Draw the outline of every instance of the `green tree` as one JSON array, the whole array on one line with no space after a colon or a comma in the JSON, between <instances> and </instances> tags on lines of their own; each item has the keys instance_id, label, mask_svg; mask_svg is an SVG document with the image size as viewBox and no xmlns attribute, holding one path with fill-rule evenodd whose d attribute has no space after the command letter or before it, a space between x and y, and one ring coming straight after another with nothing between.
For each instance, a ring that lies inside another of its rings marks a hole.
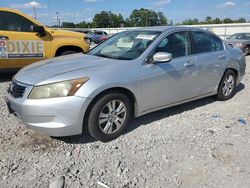
<instances>
[{"instance_id":1,"label":"green tree","mask_svg":"<svg viewBox=\"0 0 250 188\"><path fill-rule=\"evenodd\" d=\"M125 22L123 16L120 14L115 14L111 12L109 12L109 16L111 25L113 27L120 27L121 25L121 24Z\"/></svg>"},{"instance_id":2,"label":"green tree","mask_svg":"<svg viewBox=\"0 0 250 188\"><path fill-rule=\"evenodd\" d=\"M168 20L166 16L165 16L163 12L158 12L158 17L160 25L163 26L168 24Z\"/></svg>"},{"instance_id":3,"label":"green tree","mask_svg":"<svg viewBox=\"0 0 250 188\"><path fill-rule=\"evenodd\" d=\"M182 24L183 25L194 25L194 21L191 19L187 19L183 21Z\"/></svg>"},{"instance_id":4,"label":"green tree","mask_svg":"<svg viewBox=\"0 0 250 188\"><path fill-rule=\"evenodd\" d=\"M238 18L240 19L236 20L236 23L246 23L246 19L244 18Z\"/></svg>"},{"instance_id":5,"label":"green tree","mask_svg":"<svg viewBox=\"0 0 250 188\"><path fill-rule=\"evenodd\" d=\"M95 14L94 18L93 19L92 25L95 27L101 27L99 28L110 27L120 27L122 23L124 23L125 22L123 16L120 14L115 14L110 11L109 12L103 11L100 13Z\"/></svg>"},{"instance_id":6,"label":"green tree","mask_svg":"<svg viewBox=\"0 0 250 188\"><path fill-rule=\"evenodd\" d=\"M224 21L224 23L233 23L233 20L230 18L225 18Z\"/></svg>"},{"instance_id":7,"label":"green tree","mask_svg":"<svg viewBox=\"0 0 250 188\"><path fill-rule=\"evenodd\" d=\"M217 18L213 19L212 23L215 24L221 24L223 22L219 19L221 18Z\"/></svg>"},{"instance_id":8,"label":"green tree","mask_svg":"<svg viewBox=\"0 0 250 188\"><path fill-rule=\"evenodd\" d=\"M76 26L74 27L79 28L88 28L89 23L87 23L84 21L81 22L74 25Z\"/></svg>"},{"instance_id":9,"label":"green tree","mask_svg":"<svg viewBox=\"0 0 250 188\"><path fill-rule=\"evenodd\" d=\"M94 27L98 27L102 28L106 27L110 27L111 22L110 20L109 13L105 11L100 12L102 13L95 14L94 18L93 19L93 23L92 23Z\"/></svg>"},{"instance_id":10,"label":"green tree","mask_svg":"<svg viewBox=\"0 0 250 188\"><path fill-rule=\"evenodd\" d=\"M212 17L208 16L207 16L205 20L206 23L210 24L212 21Z\"/></svg>"},{"instance_id":11,"label":"green tree","mask_svg":"<svg viewBox=\"0 0 250 188\"><path fill-rule=\"evenodd\" d=\"M138 9L133 10L131 14L130 15L129 20L126 21L129 21L129 25L132 26L142 27L147 26L153 26L166 25L167 23L167 19L165 16L162 12L156 13L155 11L147 9L142 8L138 10Z\"/></svg>"},{"instance_id":12,"label":"green tree","mask_svg":"<svg viewBox=\"0 0 250 188\"><path fill-rule=\"evenodd\" d=\"M75 28L75 24L72 22L63 22L61 26L63 28Z\"/></svg>"},{"instance_id":13,"label":"green tree","mask_svg":"<svg viewBox=\"0 0 250 188\"><path fill-rule=\"evenodd\" d=\"M193 19L193 23L194 25L198 25L199 24L199 20L197 19Z\"/></svg>"}]
</instances>

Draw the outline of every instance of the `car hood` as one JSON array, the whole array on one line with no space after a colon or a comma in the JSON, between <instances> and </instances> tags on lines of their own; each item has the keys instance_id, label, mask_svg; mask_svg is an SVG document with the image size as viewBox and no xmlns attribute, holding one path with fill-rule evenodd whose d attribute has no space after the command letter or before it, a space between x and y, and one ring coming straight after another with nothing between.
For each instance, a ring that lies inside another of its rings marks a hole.
<instances>
[{"instance_id":1,"label":"car hood","mask_svg":"<svg viewBox=\"0 0 250 188\"><path fill-rule=\"evenodd\" d=\"M34 63L20 70L14 77L15 80L22 83L32 85L36 85L48 79L59 75L68 73L81 70L84 71L95 68L99 69L104 66L110 66L115 63L119 62L119 60L114 60L90 55L82 54L75 54L73 55L69 55L42 61L37 63Z\"/></svg>"}]
</instances>

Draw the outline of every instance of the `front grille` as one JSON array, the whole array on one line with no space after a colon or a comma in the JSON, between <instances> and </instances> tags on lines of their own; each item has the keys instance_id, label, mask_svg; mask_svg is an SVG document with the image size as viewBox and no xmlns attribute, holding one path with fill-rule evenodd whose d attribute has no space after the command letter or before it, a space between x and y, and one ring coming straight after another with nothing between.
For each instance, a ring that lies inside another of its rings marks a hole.
<instances>
[{"instance_id":1,"label":"front grille","mask_svg":"<svg viewBox=\"0 0 250 188\"><path fill-rule=\"evenodd\" d=\"M12 81L8 90L9 93L15 98L22 98L26 88L25 86L21 86L21 85L14 81Z\"/></svg>"}]
</instances>

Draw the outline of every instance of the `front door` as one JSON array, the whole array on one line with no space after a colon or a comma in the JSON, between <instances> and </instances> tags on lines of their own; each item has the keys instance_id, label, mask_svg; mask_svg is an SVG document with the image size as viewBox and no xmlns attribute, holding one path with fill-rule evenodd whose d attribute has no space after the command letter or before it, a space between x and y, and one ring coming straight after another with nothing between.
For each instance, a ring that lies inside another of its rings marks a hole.
<instances>
[{"instance_id":1,"label":"front door","mask_svg":"<svg viewBox=\"0 0 250 188\"><path fill-rule=\"evenodd\" d=\"M143 74L142 78L143 86L143 106L144 112L152 110L156 108L163 107L193 97L197 91L195 85L197 77L196 71L197 71L196 57L191 55L191 46L189 34L188 32L178 32L169 35L165 38L163 40L157 48L155 49L154 54L158 52L165 52L172 53L173 59L169 62L164 63L148 64L143 65L142 69Z\"/></svg>"},{"instance_id":2,"label":"front door","mask_svg":"<svg viewBox=\"0 0 250 188\"><path fill-rule=\"evenodd\" d=\"M0 25L0 69L11 68L20 68L37 61L39 61L49 57L50 55L50 47L51 35L48 33L46 33L46 36L42 37L37 33L32 31L31 27L36 24L21 15L14 13L15 12L0 11L0 18L1 16Z\"/></svg>"}]
</instances>

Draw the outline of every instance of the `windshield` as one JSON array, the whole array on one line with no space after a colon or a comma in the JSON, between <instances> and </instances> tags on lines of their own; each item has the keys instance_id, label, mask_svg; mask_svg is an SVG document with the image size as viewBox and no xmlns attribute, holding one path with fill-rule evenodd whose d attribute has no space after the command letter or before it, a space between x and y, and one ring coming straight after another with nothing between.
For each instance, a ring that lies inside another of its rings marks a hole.
<instances>
[{"instance_id":1,"label":"windshield","mask_svg":"<svg viewBox=\"0 0 250 188\"><path fill-rule=\"evenodd\" d=\"M89 52L90 55L92 55L113 59L128 60L132 60L138 58L150 45L155 39L159 36L160 32L152 31L131 31L127 32L123 32L116 35L112 37Z\"/></svg>"},{"instance_id":2,"label":"windshield","mask_svg":"<svg viewBox=\"0 0 250 188\"><path fill-rule=\"evenodd\" d=\"M233 35L230 37L229 38L229 39L234 40L250 40L250 33L240 33L242 34L237 34Z\"/></svg>"}]
</instances>

